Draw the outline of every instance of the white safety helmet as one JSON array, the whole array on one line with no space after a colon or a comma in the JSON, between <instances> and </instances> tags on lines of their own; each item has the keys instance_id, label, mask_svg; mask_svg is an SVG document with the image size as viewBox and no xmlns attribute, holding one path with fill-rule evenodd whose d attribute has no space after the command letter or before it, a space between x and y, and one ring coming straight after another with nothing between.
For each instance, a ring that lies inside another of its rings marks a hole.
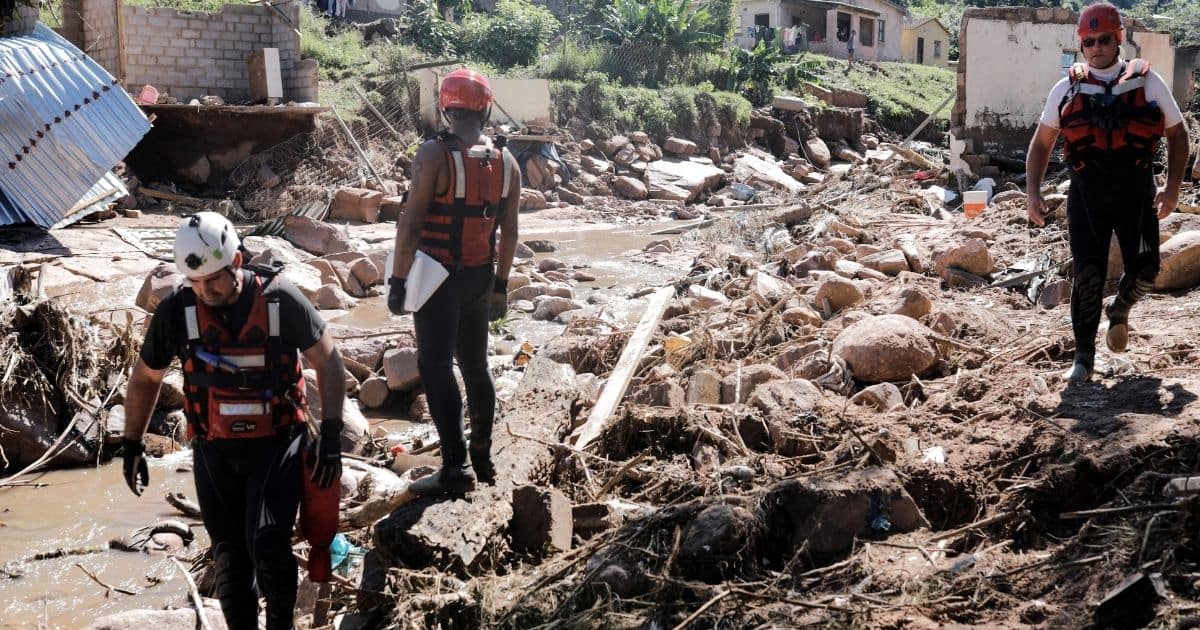
<instances>
[{"instance_id":1,"label":"white safety helmet","mask_svg":"<svg viewBox=\"0 0 1200 630\"><path fill-rule=\"evenodd\" d=\"M190 280L203 278L231 265L239 248L240 242L234 227L227 218L217 213L205 211L197 213L186 218L184 223L176 233L174 254L176 266L183 275Z\"/></svg>"}]
</instances>

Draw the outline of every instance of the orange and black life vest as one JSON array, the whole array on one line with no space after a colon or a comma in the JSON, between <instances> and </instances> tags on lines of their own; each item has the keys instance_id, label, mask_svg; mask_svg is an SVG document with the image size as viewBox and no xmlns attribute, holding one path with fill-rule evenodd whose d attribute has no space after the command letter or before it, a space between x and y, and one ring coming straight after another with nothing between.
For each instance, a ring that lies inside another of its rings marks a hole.
<instances>
[{"instance_id":1,"label":"orange and black life vest","mask_svg":"<svg viewBox=\"0 0 1200 630\"><path fill-rule=\"evenodd\" d=\"M1111 82L1105 82L1093 77L1086 64L1075 63L1069 71L1070 87L1059 106L1065 158L1074 170L1078 171L1102 154L1118 157L1127 157L1134 166L1144 166L1152 162L1159 138L1164 135L1164 116L1158 105L1147 101L1145 85L1151 64L1141 59L1133 59L1124 63L1116 79Z\"/></svg>"},{"instance_id":2,"label":"orange and black life vest","mask_svg":"<svg viewBox=\"0 0 1200 630\"><path fill-rule=\"evenodd\" d=\"M302 410L305 389L298 349L285 350L280 339L280 303L273 285L274 277L263 278L255 274L252 283L243 290L254 291L253 303L246 321L236 335L224 326L212 308L197 300L193 289L185 286L180 291L188 340L186 346L183 370L186 399L185 410L190 430L210 439L257 438L274 436L281 427L303 422Z\"/></svg>"},{"instance_id":3,"label":"orange and black life vest","mask_svg":"<svg viewBox=\"0 0 1200 630\"><path fill-rule=\"evenodd\" d=\"M462 149L454 135L444 132L433 139L445 152L450 176L447 191L435 197L427 211L417 248L446 265L465 266L480 266L494 262L496 221L502 202L509 194L509 163L506 159L502 139L498 138L495 146L491 142Z\"/></svg>"}]
</instances>

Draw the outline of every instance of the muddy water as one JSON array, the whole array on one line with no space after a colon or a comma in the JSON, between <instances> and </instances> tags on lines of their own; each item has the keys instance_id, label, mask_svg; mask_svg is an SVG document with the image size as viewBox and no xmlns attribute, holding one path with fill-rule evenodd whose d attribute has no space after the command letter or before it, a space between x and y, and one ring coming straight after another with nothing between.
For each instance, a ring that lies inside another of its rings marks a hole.
<instances>
[{"instance_id":1,"label":"muddy water","mask_svg":"<svg viewBox=\"0 0 1200 630\"><path fill-rule=\"evenodd\" d=\"M134 497L122 482L119 459L98 469L53 471L30 479L49 486L0 488L0 564L50 550L100 545L162 518L180 518L161 498L170 490L195 496L190 473L174 472L179 466L190 466L190 454L170 460L152 461L150 490L140 498ZM15 628L80 628L99 616L126 610L186 605L186 586L169 560L143 554L109 551L102 553L28 563L24 578L0 581L0 630ZM588 224L523 227L522 240L544 239L556 242L560 250L547 255L584 268L597 279L576 286L576 299L583 303L596 294L617 321L636 321L645 302L628 296L637 287L663 285L683 272L635 256L651 239L668 238L649 234L675 223L635 226ZM113 321L125 324L124 309L131 305L144 277L137 274L106 283L76 283L51 288L46 292L83 312L110 313ZM378 330L397 324L388 311L383 297L360 300L355 310L329 320L338 324L368 330ZM508 326L518 343L527 340L537 345L563 332L563 324L534 322L520 314ZM372 425L398 437L414 427L403 419L367 416ZM77 561L109 585L142 592L136 597L114 593L105 598L105 589L86 576ZM208 544L202 526L196 524L197 544ZM147 575L165 580L152 586Z\"/></svg>"},{"instance_id":2,"label":"muddy water","mask_svg":"<svg viewBox=\"0 0 1200 630\"><path fill-rule=\"evenodd\" d=\"M189 466L190 455L182 454L150 462L151 486L142 497L135 497L123 483L119 460L99 468L52 471L25 478L47 486L38 488L21 486L0 488L0 562L4 563L59 549L73 549L100 546L161 518L183 519L162 498L173 490L195 497L191 472L175 472L181 466ZM0 580L0 628L82 628L99 616L127 610L186 604L187 586L172 564L163 557L115 550L25 563L23 578ZM135 597L113 592L106 599L105 588L89 579L75 563L80 563L108 585L142 593ZM193 527L198 539L192 545L208 545L202 526ZM146 576L154 576L164 581L153 586Z\"/></svg>"}]
</instances>

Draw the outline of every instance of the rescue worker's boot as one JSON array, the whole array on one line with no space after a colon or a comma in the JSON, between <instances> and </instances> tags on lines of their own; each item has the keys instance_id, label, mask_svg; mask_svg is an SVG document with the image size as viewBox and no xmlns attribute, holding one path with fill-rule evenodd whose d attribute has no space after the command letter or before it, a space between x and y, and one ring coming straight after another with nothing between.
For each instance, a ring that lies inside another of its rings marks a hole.
<instances>
[{"instance_id":1,"label":"rescue worker's boot","mask_svg":"<svg viewBox=\"0 0 1200 630\"><path fill-rule=\"evenodd\" d=\"M1094 367L1094 351L1090 353L1086 352L1076 351L1075 358L1072 367L1063 374L1063 378L1069 382L1085 382L1090 380Z\"/></svg>"},{"instance_id":2,"label":"rescue worker's boot","mask_svg":"<svg viewBox=\"0 0 1200 630\"><path fill-rule=\"evenodd\" d=\"M443 466L438 472L419 479L411 483L409 487L410 491L420 496L460 495L472 491L475 486L475 476L468 467L447 467Z\"/></svg>"},{"instance_id":3,"label":"rescue worker's boot","mask_svg":"<svg viewBox=\"0 0 1200 630\"><path fill-rule=\"evenodd\" d=\"M496 471L491 458L492 432L492 417L494 413L488 415L487 420L473 413L469 417L471 432L468 449L472 468L479 482L491 485L495 483Z\"/></svg>"},{"instance_id":4,"label":"rescue worker's boot","mask_svg":"<svg viewBox=\"0 0 1200 630\"><path fill-rule=\"evenodd\" d=\"M1127 277L1123 277L1117 294L1111 304L1106 307L1105 313L1109 321L1109 326L1106 335L1106 343L1109 349L1114 352L1125 352L1128 342L1128 318L1133 305L1153 289L1154 272L1148 272L1136 277L1133 281L1129 281Z\"/></svg>"}]
</instances>

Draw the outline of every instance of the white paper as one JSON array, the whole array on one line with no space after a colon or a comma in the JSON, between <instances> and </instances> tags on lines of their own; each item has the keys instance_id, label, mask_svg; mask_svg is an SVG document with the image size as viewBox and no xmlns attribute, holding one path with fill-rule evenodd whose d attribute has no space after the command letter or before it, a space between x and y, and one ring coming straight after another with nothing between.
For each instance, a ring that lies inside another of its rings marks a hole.
<instances>
[{"instance_id":1,"label":"white paper","mask_svg":"<svg viewBox=\"0 0 1200 630\"><path fill-rule=\"evenodd\" d=\"M414 260L407 277L404 310L408 312L415 312L419 310L448 276L448 272L442 264L422 251L418 250L415 255Z\"/></svg>"}]
</instances>

